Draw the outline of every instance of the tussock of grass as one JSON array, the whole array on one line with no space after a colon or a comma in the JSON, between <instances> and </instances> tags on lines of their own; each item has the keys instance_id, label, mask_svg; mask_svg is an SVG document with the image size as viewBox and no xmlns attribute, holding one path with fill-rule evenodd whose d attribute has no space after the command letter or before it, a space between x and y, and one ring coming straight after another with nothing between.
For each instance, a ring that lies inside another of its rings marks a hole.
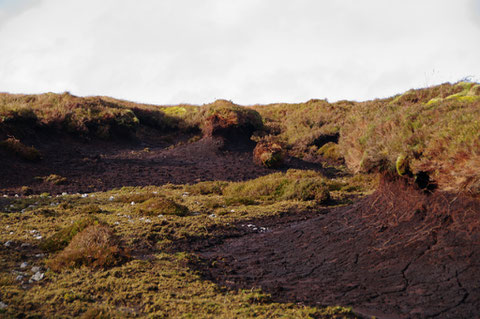
<instances>
[{"instance_id":1,"label":"tussock of grass","mask_svg":"<svg viewBox=\"0 0 480 319\"><path fill-rule=\"evenodd\" d=\"M253 203L257 200L266 200L270 201L287 200L296 200L305 201L314 200L320 203L325 203L330 199L330 195L328 189L325 179L318 173L311 171L288 170L287 173L275 173L252 180L244 182L232 183L223 189L223 193L226 198L232 202L244 202Z\"/></svg>"},{"instance_id":2,"label":"tussock of grass","mask_svg":"<svg viewBox=\"0 0 480 319\"><path fill-rule=\"evenodd\" d=\"M61 185L66 184L68 180L64 177L56 174L51 174L51 175L41 178L43 181L54 185Z\"/></svg>"},{"instance_id":3,"label":"tussock of grass","mask_svg":"<svg viewBox=\"0 0 480 319\"><path fill-rule=\"evenodd\" d=\"M69 244L73 237L86 228L93 225L98 225L99 221L96 217L92 216L88 216L80 219L76 221L71 225L62 229L46 239L39 246L45 251L50 252L54 252L60 250L64 248Z\"/></svg>"},{"instance_id":4,"label":"tussock of grass","mask_svg":"<svg viewBox=\"0 0 480 319\"><path fill-rule=\"evenodd\" d=\"M338 161L342 159L342 157L339 149L337 144L333 142L329 142L320 147L317 151L317 153L327 159L333 160L334 161Z\"/></svg>"},{"instance_id":5,"label":"tussock of grass","mask_svg":"<svg viewBox=\"0 0 480 319\"><path fill-rule=\"evenodd\" d=\"M222 194L222 190L227 184L228 186L228 182L216 181L210 181L206 182L200 182L196 184L186 186L186 191L193 194L198 195L204 195L215 194L220 195Z\"/></svg>"},{"instance_id":6,"label":"tussock of grass","mask_svg":"<svg viewBox=\"0 0 480 319\"><path fill-rule=\"evenodd\" d=\"M137 210L140 214L153 216L161 214L166 215L186 216L189 212L188 208L182 205L178 204L174 201L170 199L163 197L154 197L147 200L138 206Z\"/></svg>"},{"instance_id":7,"label":"tussock of grass","mask_svg":"<svg viewBox=\"0 0 480 319\"><path fill-rule=\"evenodd\" d=\"M119 264L128 258L127 253L119 246L119 239L115 236L113 231L109 226L96 224L89 226L75 235L65 249L47 263L53 271L60 271L64 269L82 266L89 266L95 268L102 268L111 267Z\"/></svg>"},{"instance_id":8,"label":"tussock of grass","mask_svg":"<svg viewBox=\"0 0 480 319\"><path fill-rule=\"evenodd\" d=\"M0 142L0 147L1 147L14 154L25 160L34 162L38 161L42 159L42 155L37 149L32 146L26 146L19 140L14 137L10 137L5 140Z\"/></svg>"},{"instance_id":9,"label":"tussock of grass","mask_svg":"<svg viewBox=\"0 0 480 319\"><path fill-rule=\"evenodd\" d=\"M274 168L279 167L283 164L284 154L282 147L277 143L265 141L261 141L257 143L257 144L253 152L253 156L254 162L258 165L262 165L268 168Z\"/></svg>"}]
</instances>

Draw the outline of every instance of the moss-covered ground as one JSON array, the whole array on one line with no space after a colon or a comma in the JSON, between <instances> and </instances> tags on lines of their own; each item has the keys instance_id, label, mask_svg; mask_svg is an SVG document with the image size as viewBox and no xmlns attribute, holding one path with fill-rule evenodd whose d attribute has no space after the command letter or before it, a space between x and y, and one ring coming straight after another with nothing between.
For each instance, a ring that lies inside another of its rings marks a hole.
<instances>
[{"instance_id":1,"label":"moss-covered ground","mask_svg":"<svg viewBox=\"0 0 480 319\"><path fill-rule=\"evenodd\" d=\"M340 205L349 201L351 197L361 196L374 180L367 178L325 180L316 172L289 171L241 183L217 182L204 182L192 185L165 185L161 187L126 187L107 192L84 194L66 194L55 196L2 197L0 219L0 301L6 305L0 312L0 317L66 317L107 318L131 317L172 318L329 318L355 317L350 309L339 307L314 308L299 304L277 303L259 289L231 291L203 279L200 273L191 266L197 260L190 244L250 232L269 231L259 226L257 230L243 226L249 221L317 210L326 205ZM129 258L114 266L94 267L88 265L50 269L52 263L72 238L89 224L109 225L120 240L123 249L128 250ZM313 197L304 197L288 185L294 182L292 176L298 179L318 179L321 184L312 185L316 189L321 185L331 198L328 204L320 203ZM155 212L144 213L148 203L156 200ZM183 208L181 214L176 214L172 202ZM39 271L44 277L37 281L31 278ZM232 192L245 200L230 200Z\"/></svg>"}]
</instances>

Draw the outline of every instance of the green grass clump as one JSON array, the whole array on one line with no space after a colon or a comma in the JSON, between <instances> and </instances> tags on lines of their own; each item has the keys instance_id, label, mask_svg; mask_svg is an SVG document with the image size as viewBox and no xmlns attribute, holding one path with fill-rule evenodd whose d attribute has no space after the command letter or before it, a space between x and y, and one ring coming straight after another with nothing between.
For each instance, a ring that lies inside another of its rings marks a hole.
<instances>
[{"instance_id":1,"label":"green grass clump","mask_svg":"<svg viewBox=\"0 0 480 319\"><path fill-rule=\"evenodd\" d=\"M0 146L6 150L25 160L33 162L40 161L42 157L41 153L35 148L32 146L27 146L22 143L17 139L13 137L10 137L5 140L0 142Z\"/></svg>"},{"instance_id":2,"label":"green grass clump","mask_svg":"<svg viewBox=\"0 0 480 319\"><path fill-rule=\"evenodd\" d=\"M70 242L74 236L86 228L93 225L97 225L101 222L95 217L93 216L88 216L75 221L72 225L65 227L43 241L40 245L43 250L49 252L53 252L58 251L66 247Z\"/></svg>"},{"instance_id":3,"label":"green grass clump","mask_svg":"<svg viewBox=\"0 0 480 319\"><path fill-rule=\"evenodd\" d=\"M326 203L330 198L328 187L324 178L318 173L311 171L290 170L285 173L276 173L261 177L256 179L243 182L232 183L228 186L224 188L223 193L227 198L233 198L238 201L243 200L249 202L253 202L257 200L277 201L280 200L296 200L303 201L314 200L320 203Z\"/></svg>"},{"instance_id":4,"label":"green grass clump","mask_svg":"<svg viewBox=\"0 0 480 319\"><path fill-rule=\"evenodd\" d=\"M317 153L327 159L333 160L334 161L338 161L342 159L342 156L338 147L338 144L333 142L329 142L320 147L317 151Z\"/></svg>"},{"instance_id":5,"label":"green grass clump","mask_svg":"<svg viewBox=\"0 0 480 319\"><path fill-rule=\"evenodd\" d=\"M117 265L128 258L127 252L120 247L120 243L118 237L114 235L113 231L109 226L97 224L89 226L78 233L73 237L67 247L52 259L48 261L48 266L54 271L61 271L67 268L73 268L81 266L89 266L95 268L104 268Z\"/></svg>"},{"instance_id":6,"label":"green grass clump","mask_svg":"<svg viewBox=\"0 0 480 319\"><path fill-rule=\"evenodd\" d=\"M141 204L139 206L137 209L140 214L153 216L161 214L166 215L186 216L189 212L188 208L182 205L178 204L174 201L170 199L163 197L154 197L147 200Z\"/></svg>"},{"instance_id":7,"label":"green grass clump","mask_svg":"<svg viewBox=\"0 0 480 319\"><path fill-rule=\"evenodd\" d=\"M67 178L56 174L52 174L48 176L42 178L44 182L46 182L55 185L62 185L67 183Z\"/></svg>"},{"instance_id":8,"label":"green grass clump","mask_svg":"<svg viewBox=\"0 0 480 319\"><path fill-rule=\"evenodd\" d=\"M216 181L209 181L205 182L201 182L191 185L187 185L185 189L188 192L197 195L204 195L215 194L220 195L222 194L222 190L227 184L228 186L228 182Z\"/></svg>"}]
</instances>

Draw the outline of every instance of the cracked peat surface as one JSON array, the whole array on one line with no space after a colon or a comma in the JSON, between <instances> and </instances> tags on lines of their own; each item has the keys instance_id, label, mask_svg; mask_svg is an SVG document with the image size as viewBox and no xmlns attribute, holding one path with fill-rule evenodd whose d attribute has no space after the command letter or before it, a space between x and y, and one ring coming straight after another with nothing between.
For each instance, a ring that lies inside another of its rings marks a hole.
<instances>
[{"instance_id":1,"label":"cracked peat surface","mask_svg":"<svg viewBox=\"0 0 480 319\"><path fill-rule=\"evenodd\" d=\"M348 207L336 208L306 220L272 227L269 232L228 239L222 245L204 249L198 253L206 264L202 270L205 277L229 288L246 288L259 287L271 294L274 300L296 302L312 305L337 305L351 306L359 314L381 318L478 318L480 312L480 202L444 193L425 194L401 181L384 180L376 193Z\"/></svg>"}]
</instances>

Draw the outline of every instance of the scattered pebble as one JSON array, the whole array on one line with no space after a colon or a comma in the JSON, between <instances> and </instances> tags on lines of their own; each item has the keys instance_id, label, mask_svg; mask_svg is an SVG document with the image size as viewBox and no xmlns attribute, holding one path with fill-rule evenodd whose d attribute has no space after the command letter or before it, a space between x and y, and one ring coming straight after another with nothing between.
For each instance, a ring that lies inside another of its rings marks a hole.
<instances>
[{"instance_id":1,"label":"scattered pebble","mask_svg":"<svg viewBox=\"0 0 480 319\"><path fill-rule=\"evenodd\" d=\"M33 275L32 276L29 281L30 283L34 281L38 281L37 282L43 279L44 277L44 273L42 273L39 271L38 271Z\"/></svg>"},{"instance_id":2,"label":"scattered pebble","mask_svg":"<svg viewBox=\"0 0 480 319\"><path fill-rule=\"evenodd\" d=\"M147 218L148 219L145 219L146 224L147 223L151 223L151 220Z\"/></svg>"},{"instance_id":3,"label":"scattered pebble","mask_svg":"<svg viewBox=\"0 0 480 319\"><path fill-rule=\"evenodd\" d=\"M82 194L81 197L84 198L88 197L88 194L84 193L86 194Z\"/></svg>"},{"instance_id":4,"label":"scattered pebble","mask_svg":"<svg viewBox=\"0 0 480 319\"><path fill-rule=\"evenodd\" d=\"M233 209L231 209L230 212L233 213L236 211Z\"/></svg>"},{"instance_id":5,"label":"scattered pebble","mask_svg":"<svg viewBox=\"0 0 480 319\"><path fill-rule=\"evenodd\" d=\"M163 214L160 214L156 217L161 218L165 217L164 216Z\"/></svg>"},{"instance_id":6,"label":"scattered pebble","mask_svg":"<svg viewBox=\"0 0 480 319\"><path fill-rule=\"evenodd\" d=\"M41 268L39 266L35 266L31 268L31 272L35 273L40 272Z\"/></svg>"},{"instance_id":7,"label":"scattered pebble","mask_svg":"<svg viewBox=\"0 0 480 319\"><path fill-rule=\"evenodd\" d=\"M8 234L13 235L15 233L12 231Z\"/></svg>"},{"instance_id":8,"label":"scattered pebble","mask_svg":"<svg viewBox=\"0 0 480 319\"><path fill-rule=\"evenodd\" d=\"M115 199L114 196L110 196L109 199L109 201L113 201Z\"/></svg>"},{"instance_id":9,"label":"scattered pebble","mask_svg":"<svg viewBox=\"0 0 480 319\"><path fill-rule=\"evenodd\" d=\"M151 192L154 194L158 194L158 192L156 191Z\"/></svg>"},{"instance_id":10,"label":"scattered pebble","mask_svg":"<svg viewBox=\"0 0 480 319\"><path fill-rule=\"evenodd\" d=\"M40 258L44 257L46 255L43 253L38 253L40 254L36 254L35 257Z\"/></svg>"},{"instance_id":11,"label":"scattered pebble","mask_svg":"<svg viewBox=\"0 0 480 319\"><path fill-rule=\"evenodd\" d=\"M114 225L120 225L120 222L116 221L115 223L114 221Z\"/></svg>"},{"instance_id":12,"label":"scattered pebble","mask_svg":"<svg viewBox=\"0 0 480 319\"><path fill-rule=\"evenodd\" d=\"M18 198L20 196L18 194L14 194L16 195L14 196Z\"/></svg>"},{"instance_id":13,"label":"scattered pebble","mask_svg":"<svg viewBox=\"0 0 480 319\"><path fill-rule=\"evenodd\" d=\"M62 196L65 196L69 194L66 192L62 192Z\"/></svg>"},{"instance_id":14,"label":"scattered pebble","mask_svg":"<svg viewBox=\"0 0 480 319\"><path fill-rule=\"evenodd\" d=\"M21 212L21 213L25 213L26 211L26 209L22 209Z\"/></svg>"},{"instance_id":15,"label":"scattered pebble","mask_svg":"<svg viewBox=\"0 0 480 319\"><path fill-rule=\"evenodd\" d=\"M133 200L130 204L133 206L134 204L135 206L135 202Z\"/></svg>"},{"instance_id":16,"label":"scattered pebble","mask_svg":"<svg viewBox=\"0 0 480 319\"><path fill-rule=\"evenodd\" d=\"M217 217L216 214L212 214L208 216L211 218L216 218Z\"/></svg>"},{"instance_id":17,"label":"scattered pebble","mask_svg":"<svg viewBox=\"0 0 480 319\"><path fill-rule=\"evenodd\" d=\"M8 306L8 305L0 301L0 310L6 309Z\"/></svg>"},{"instance_id":18,"label":"scattered pebble","mask_svg":"<svg viewBox=\"0 0 480 319\"><path fill-rule=\"evenodd\" d=\"M24 277L23 275L18 275L16 278L17 281L22 281Z\"/></svg>"},{"instance_id":19,"label":"scattered pebble","mask_svg":"<svg viewBox=\"0 0 480 319\"><path fill-rule=\"evenodd\" d=\"M8 195L4 194L6 195L3 195L4 198L8 198Z\"/></svg>"},{"instance_id":20,"label":"scattered pebble","mask_svg":"<svg viewBox=\"0 0 480 319\"><path fill-rule=\"evenodd\" d=\"M13 243L13 242L9 240L10 241L5 242L4 245L6 247L10 247Z\"/></svg>"},{"instance_id":21,"label":"scattered pebble","mask_svg":"<svg viewBox=\"0 0 480 319\"><path fill-rule=\"evenodd\" d=\"M28 243L22 243L21 246L21 248L25 248L30 246L30 244Z\"/></svg>"},{"instance_id":22,"label":"scattered pebble","mask_svg":"<svg viewBox=\"0 0 480 319\"><path fill-rule=\"evenodd\" d=\"M38 230L30 230L31 235L32 234L34 234L38 233Z\"/></svg>"},{"instance_id":23,"label":"scattered pebble","mask_svg":"<svg viewBox=\"0 0 480 319\"><path fill-rule=\"evenodd\" d=\"M29 265L28 264L27 262L22 262L20 266L20 268L24 269L25 268Z\"/></svg>"},{"instance_id":24,"label":"scattered pebble","mask_svg":"<svg viewBox=\"0 0 480 319\"><path fill-rule=\"evenodd\" d=\"M40 240L43 238L41 235L37 235L33 237L35 238L33 239Z\"/></svg>"}]
</instances>

